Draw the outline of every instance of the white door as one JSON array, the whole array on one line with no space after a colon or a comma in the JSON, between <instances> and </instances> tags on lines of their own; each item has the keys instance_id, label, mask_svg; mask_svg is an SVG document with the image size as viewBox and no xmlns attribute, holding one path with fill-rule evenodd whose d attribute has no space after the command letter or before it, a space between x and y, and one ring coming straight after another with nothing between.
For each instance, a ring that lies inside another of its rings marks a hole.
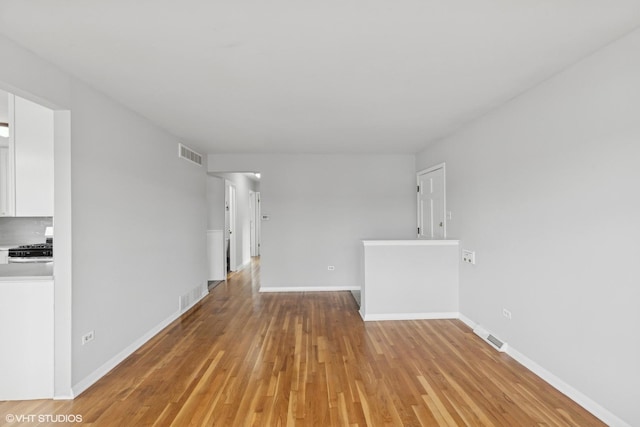
<instances>
[{"instance_id":1,"label":"white door","mask_svg":"<svg viewBox=\"0 0 640 427\"><path fill-rule=\"evenodd\" d=\"M418 188L418 237L429 239L445 239L446 235L445 172L444 164L419 172L417 178Z\"/></svg>"},{"instance_id":2,"label":"white door","mask_svg":"<svg viewBox=\"0 0 640 427\"><path fill-rule=\"evenodd\" d=\"M236 271L237 267L236 256L236 244L237 240L236 227L236 189L234 185L228 181L226 182L225 201L225 205L226 213L225 217L226 227L226 247L228 256L227 259L227 271Z\"/></svg>"},{"instance_id":3,"label":"white door","mask_svg":"<svg viewBox=\"0 0 640 427\"><path fill-rule=\"evenodd\" d=\"M260 256L260 192L250 192L250 219L251 253L252 257L256 256Z\"/></svg>"}]
</instances>

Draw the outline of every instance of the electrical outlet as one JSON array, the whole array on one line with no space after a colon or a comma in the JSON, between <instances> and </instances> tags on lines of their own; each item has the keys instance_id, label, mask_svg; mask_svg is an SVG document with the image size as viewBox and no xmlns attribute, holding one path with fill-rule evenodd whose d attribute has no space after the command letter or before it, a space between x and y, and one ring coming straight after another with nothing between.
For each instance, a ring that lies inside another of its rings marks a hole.
<instances>
[{"instance_id":1,"label":"electrical outlet","mask_svg":"<svg viewBox=\"0 0 640 427\"><path fill-rule=\"evenodd\" d=\"M475 252L467 250L462 250L462 260L463 262L475 265L476 263L475 256Z\"/></svg>"},{"instance_id":2,"label":"electrical outlet","mask_svg":"<svg viewBox=\"0 0 640 427\"><path fill-rule=\"evenodd\" d=\"M330 264L327 268L328 271L333 271L335 270L335 266L331 265Z\"/></svg>"},{"instance_id":3,"label":"electrical outlet","mask_svg":"<svg viewBox=\"0 0 640 427\"><path fill-rule=\"evenodd\" d=\"M503 309L503 316L508 319L511 320L512 318L512 313L508 310L504 308Z\"/></svg>"},{"instance_id":4,"label":"electrical outlet","mask_svg":"<svg viewBox=\"0 0 640 427\"><path fill-rule=\"evenodd\" d=\"M82 345L84 345L89 342L95 339L95 335L93 330L89 332L82 336Z\"/></svg>"}]
</instances>

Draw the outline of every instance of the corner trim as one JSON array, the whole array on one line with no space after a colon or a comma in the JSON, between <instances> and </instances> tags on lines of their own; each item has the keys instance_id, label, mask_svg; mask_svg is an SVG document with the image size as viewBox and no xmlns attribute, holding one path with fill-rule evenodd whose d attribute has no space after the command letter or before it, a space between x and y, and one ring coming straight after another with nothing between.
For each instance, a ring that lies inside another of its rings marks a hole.
<instances>
[{"instance_id":1,"label":"corner trim","mask_svg":"<svg viewBox=\"0 0 640 427\"><path fill-rule=\"evenodd\" d=\"M68 394L70 395L57 395L53 397L54 402L55 401L60 400L60 401L67 400L72 400L75 398L73 394Z\"/></svg>"},{"instance_id":2,"label":"corner trim","mask_svg":"<svg viewBox=\"0 0 640 427\"><path fill-rule=\"evenodd\" d=\"M207 290L192 304L181 312L177 311L161 322L117 354L72 387L71 396L65 399L73 399L85 391L108 373L114 368L160 332L192 308L208 294ZM61 400L61 397L56 398Z\"/></svg>"},{"instance_id":3,"label":"corner trim","mask_svg":"<svg viewBox=\"0 0 640 427\"><path fill-rule=\"evenodd\" d=\"M459 319L473 330L474 329L478 326L477 324L467 317L460 313L459 315Z\"/></svg>"}]
</instances>

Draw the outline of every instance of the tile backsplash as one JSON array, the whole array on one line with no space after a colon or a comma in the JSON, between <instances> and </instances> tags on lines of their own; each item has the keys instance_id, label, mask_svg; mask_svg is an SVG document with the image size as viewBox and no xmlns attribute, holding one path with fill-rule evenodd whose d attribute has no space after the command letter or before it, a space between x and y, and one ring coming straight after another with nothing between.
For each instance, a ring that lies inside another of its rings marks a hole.
<instances>
[{"instance_id":1,"label":"tile backsplash","mask_svg":"<svg viewBox=\"0 0 640 427\"><path fill-rule=\"evenodd\" d=\"M49 226L53 226L53 217L0 217L0 245L13 245L26 244L41 243L45 242L45 228Z\"/></svg>"}]
</instances>

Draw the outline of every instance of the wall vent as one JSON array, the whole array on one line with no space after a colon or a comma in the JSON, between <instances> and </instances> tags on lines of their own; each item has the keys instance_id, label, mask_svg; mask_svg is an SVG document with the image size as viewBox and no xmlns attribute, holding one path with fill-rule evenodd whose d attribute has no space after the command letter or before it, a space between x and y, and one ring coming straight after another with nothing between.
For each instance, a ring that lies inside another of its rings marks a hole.
<instances>
[{"instance_id":1,"label":"wall vent","mask_svg":"<svg viewBox=\"0 0 640 427\"><path fill-rule=\"evenodd\" d=\"M487 342L488 341L491 343L499 350L504 346L504 343L497 338L490 334L489 334L487 338Z\"/></svg>"},{"instance_id":2,"label":"wall vent","mask_svg":"<svg viewBox=\"0 0 640 427\"><path fill-rule=\"evenodd\" d=\"M202 167L203 161L203 156L182 144L179 142L179 157L189 161Z\"/></svg>"},{"instance_id":3,"label":"wall vent","mask_svg":"<svg viewBox=\"0 0 640 427\"><path fill-rule=\"evenodd\" d=\"M479 325L472 331L477 335L497 350L501 352L507 352L508 345L490 333L480 326Z\"/></svg>"},{"instance_id":4,"label":"wall vent","mask_svg":"<svg viewBox=\"0 0 640 427\"><path fill-rule=\"evenodd\" d=\"M204 296L208 293L207 284L195 287L185 294L179 297L179 312L181 313L188 309L192 306Z\"/></svg>"}]
</instances>

